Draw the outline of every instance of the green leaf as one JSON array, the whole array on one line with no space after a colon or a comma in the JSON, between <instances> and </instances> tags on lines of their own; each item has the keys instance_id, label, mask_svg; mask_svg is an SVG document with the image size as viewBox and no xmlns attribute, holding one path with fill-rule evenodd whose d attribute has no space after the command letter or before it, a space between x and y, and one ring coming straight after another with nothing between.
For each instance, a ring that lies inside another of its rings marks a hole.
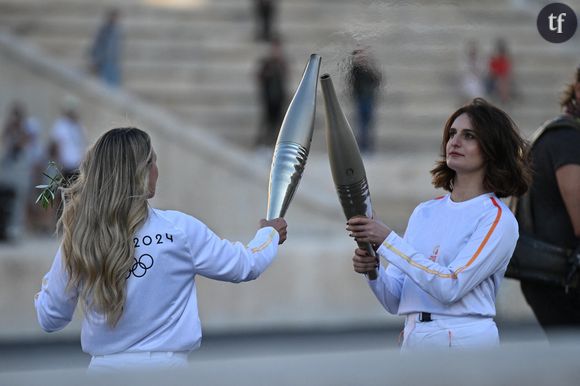
<instances>
[{"instance_id":1,"label":"green leaf","mask_svg":"<svg viewBox=\"0 0 580 386\"><path fill-rule=\"evenodd\" d=\"M36 200L35 204L39 204L45 209L47 209L49 205L53 207L57 192L60 188L69 186L69 182L64 176L59 169L54 161L49 161L46 171L42 175L49 179L49 183L35 186L38 189L43 189L39 195ZM56 171L56 175L52 174L48 174L49 169L53 169Z\"/></svg>"}]
</instances>

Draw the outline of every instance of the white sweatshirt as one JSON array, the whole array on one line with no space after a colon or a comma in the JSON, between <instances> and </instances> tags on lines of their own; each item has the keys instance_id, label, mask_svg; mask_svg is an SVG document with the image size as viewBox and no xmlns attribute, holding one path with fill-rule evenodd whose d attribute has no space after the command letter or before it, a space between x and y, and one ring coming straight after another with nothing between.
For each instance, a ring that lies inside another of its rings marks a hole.
<instances>
[{"instance_id":1,"label":"white sweatshirt","mask_svg":"<svg viewBox=\"0 0 580 386\"><path fill-rule=\"evenodd\" d=\"M222 281L238 282L256 279L269 265L277 254L279 235L275 229L268 227L258 230L254 238L247 246L221 239L199 220L180 212L150 209L148 218L133 240L135 247L135 263L128 274L127 287L127 296L123 314L115 328L110 328L103 315L90 311L83 318L81 337L82 350L92 355L103 355L124 352L163 351L177 352L194 350L201 344L201 328L198 312L195 281L195 276L199 275ZM41 290L34 298L39 323L45 331L55 331L63 328L71 321L78 299L78 290L66 291L68 276L64 268L60 248L50 270L44 277Z\"/></svg>"},{"instance_id":2,"label":"white sweatshirt","mask_svg":"<svg viewBox=\"0 0 580 386\"><path fill-rule=\"evenodd\" d=\"M493 194L485 194L464 202L454 203L448 194L443 197L422 203L413 212L403 239L392 231L377 252L390 263L386 269L380 267L377 280L369 281L369 285L379 301L391 313L403 315L416 312L425 312L456 316L495 316L495 302L497 291L515 247L518 237L518 223L508 207Z\"/></svg>"}]
</instances>

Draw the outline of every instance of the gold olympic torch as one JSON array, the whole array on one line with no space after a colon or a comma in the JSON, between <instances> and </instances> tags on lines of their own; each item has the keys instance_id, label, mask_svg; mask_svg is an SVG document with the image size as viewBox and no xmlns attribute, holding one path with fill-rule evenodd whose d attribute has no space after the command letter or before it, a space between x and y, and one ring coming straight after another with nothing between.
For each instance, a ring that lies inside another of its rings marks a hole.
<instances>
[{"instance_id":1,"label":"gold olympic torch","mask_svg":"<svg viewBox=\"0 0 580 386\"><path fill-rule=\"evenodd\" d=\"M300 181L307 159L313 134L316 103L316 95L321 56L312 53L306 66L300 83L289 106L281 126L275 147L270 172L268 195L267 218L269 220L284 216Z\"/></svg>"},{"instance_id":2,"label":"gold olympic torch","mask_svg":"<svg viewBox=\"0 0 580 386\"><path fill-rule=\"evenodd\" d=\"M326 114L326 136L330 165L334 182L342 208L347 220L355 216L361 216L372 217L372 208L369 189L364 166L356 140L351 128L339 104L331 78L329 74L323 74L320 79ZM372 256L376 257L376 253L369 242L357 242L359 247L366 250ZM368 279L373 280L377 278L377 270L367 271Z\"/></svg>"}]
</instances>

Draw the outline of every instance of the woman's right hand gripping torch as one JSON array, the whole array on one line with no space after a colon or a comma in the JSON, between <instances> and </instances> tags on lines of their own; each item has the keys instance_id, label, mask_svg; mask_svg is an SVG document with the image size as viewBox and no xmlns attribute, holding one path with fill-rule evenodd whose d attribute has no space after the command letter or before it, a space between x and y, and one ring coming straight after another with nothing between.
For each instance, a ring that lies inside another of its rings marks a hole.
<instances>
[{"instance_id":1,"label":"woman's right hand gripping torch","mask_svg":"<svg viewBox=\"0 0 580 386\"><path fill-rule=\"evenodd\" d=\"M369 189L363 162L354 134L340 106L329 74L323 74L320 79L326 114L326 135L329 158L333 179L340 202L347 220L355 216L363 216L372 217L372 208ZM376 258L375 251L370 242L357 242L359 248L367 250L370 255ZM374 281L377 277L376 269L366 273L369 279Z\"/></svg>"}]
</instances>

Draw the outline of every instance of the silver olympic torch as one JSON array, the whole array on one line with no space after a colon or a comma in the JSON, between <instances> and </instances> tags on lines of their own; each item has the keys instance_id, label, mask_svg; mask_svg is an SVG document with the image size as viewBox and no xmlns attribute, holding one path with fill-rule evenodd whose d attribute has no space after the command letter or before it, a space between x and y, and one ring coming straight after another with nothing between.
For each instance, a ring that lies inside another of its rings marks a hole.
<instances>
[{"instance_id":1,"label":"silver olympic torch","mask_svg":"<svg viewBox=\"0 0 580 386\"><path fill-rule=\"evenodd\" d=\"M308 156L313 133L316 104L316 96L319 70L321 62L321 56L312 53L306 66L300 83L289 106L281 126L275 147L271 166L269 182L267 212L266 219L270 220L276 218L284 216L300 181Z\"/></svg>"},{"instance_id":2,"label":"silver olympic torch","mask_svg":"<svg viewBox=\"0 0 580 386\"><path fill-rule=\"evenodd\" d=\"M354 134L339 104L331 78L329 74L323 74L320 79L326 114L326 136L330 165L334 182L340 202L347 220L355 216L361 216L372 217L372 208L370 194L364 166ZM367 250L370 255L376 257L376 253L369 242L357 242L359 247ZM377 278L377 270L367 271L368 279L373 280Z\"/></svg>"}]
</instances>

